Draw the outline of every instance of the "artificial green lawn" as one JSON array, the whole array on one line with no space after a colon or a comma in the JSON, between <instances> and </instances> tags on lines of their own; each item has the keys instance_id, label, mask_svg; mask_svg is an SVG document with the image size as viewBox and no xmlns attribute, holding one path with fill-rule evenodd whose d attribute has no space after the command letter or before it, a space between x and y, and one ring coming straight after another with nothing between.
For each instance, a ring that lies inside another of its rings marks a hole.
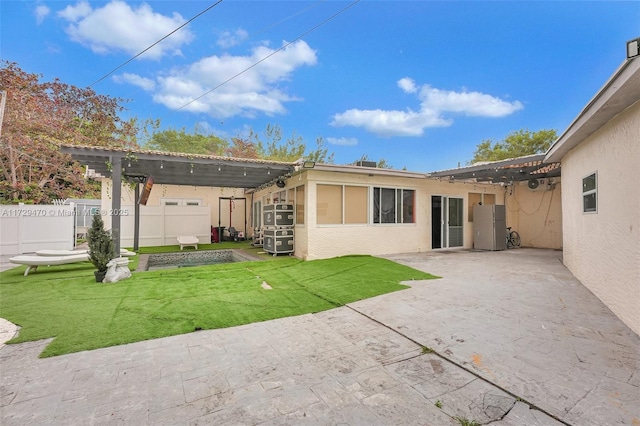
<instances>
[{"instance_id":1,"label":"artificial green lawn","mask_svg":"<svg viewBox=\"0 0 640 426\"><path fill-rule=\"evenodd\" d=\"M25 267L19 267L0 273L0 316L22 327L18 336L9 343L17 343L55 337L40 356L45 357L191 332L200 329L213 329L326 310L359 300L406 288L400 281L432 279L432 275L383 259L367 256L348 256L324 260L304 261L295 258L264 256L268 261L247 262L133 273L131 278L112 284L95 283L91 263L74 264L40 269L26 277L22 276ZM171 248L144 248L142 252L172 251ZM265 291L260 284L266 282L274 289ZM216 243L215 248L229 248ZM131 269L138 263L136 256Z\"/></svg>"}]
</instances>

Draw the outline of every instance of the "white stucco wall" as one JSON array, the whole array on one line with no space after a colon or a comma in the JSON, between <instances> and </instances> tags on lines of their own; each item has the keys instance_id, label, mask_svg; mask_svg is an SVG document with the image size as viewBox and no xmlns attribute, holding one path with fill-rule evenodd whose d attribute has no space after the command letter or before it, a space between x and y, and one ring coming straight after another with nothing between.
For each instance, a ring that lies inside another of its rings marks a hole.
<instances>
[{"instance_id":1,"label":"white stucco wall","mask_svg":"<svg viewBox=\"0 0 640 426\"><path fill-rule=\"evenodd\" d=\"M636 102L564 156L562 162L563 202L564 263L579 280L607 305L631 329L640 335L640 174L638 170L640 163L640 102ZM597 213L582 213L582 179L593 172L597 172Z\"/></svg>"}]
</instances>

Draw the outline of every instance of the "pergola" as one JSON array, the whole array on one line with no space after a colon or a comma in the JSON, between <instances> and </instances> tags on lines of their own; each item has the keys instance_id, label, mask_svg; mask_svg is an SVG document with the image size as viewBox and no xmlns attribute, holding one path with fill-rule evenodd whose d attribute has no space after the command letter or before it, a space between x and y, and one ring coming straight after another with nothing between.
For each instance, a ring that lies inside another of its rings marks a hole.
<instances>
[{"instance_id":1,"label":"pergola","mask_svg":"<svg viewBox=\"0 0 640 426\"><path fill-rule=\"evenodd\" d=\"M514 182L527 181L534 179L557 177L561 175L560 163L544 163L545 154L535 154L516 158L492 162L483 163L465 167L429 173L430 177L447 178L451 180L472 181L477 182L510 184Z\"/></svg>"},{"instance_id":2,"label":"pergola","mask_svg":"<svg viewBox=\"0 0 640 426\"><path fill-rule=\"evenodd\" d=\"M62 145L61 152L69 154L76 160L87 167L95 176L109 178L113 181L112 210L119 211L121 207L121 186L123 181L135 183L135 204L134 249L138 249L140 215L139 208L140 185L152 177L155 184L169 184L195 186L209 186L252 189L267 187L289 178L301 163L190 154L116 148L108 148L85 146ZM117 256L120 251L120 216L113 214L111 231L114 242L114 251Z\"/></svg>"}]
</instances>

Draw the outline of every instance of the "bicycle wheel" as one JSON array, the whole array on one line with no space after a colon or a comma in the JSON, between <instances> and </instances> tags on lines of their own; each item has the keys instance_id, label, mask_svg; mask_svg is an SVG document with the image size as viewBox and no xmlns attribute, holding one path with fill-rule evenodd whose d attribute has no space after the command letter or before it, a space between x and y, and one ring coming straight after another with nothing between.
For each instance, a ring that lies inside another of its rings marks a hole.
<instances>
[{"instance_id":1,"label":"bicycle wheel","mask_svg":"<svg viewBox=\"0 0 640 426\"><path fill-rule=\"evenodd\" d=\"M514 231L511 231L509 235L510 245L513 247L520 247L521 242L521 238L518 232Z\"/></svg>"}]
</instances>

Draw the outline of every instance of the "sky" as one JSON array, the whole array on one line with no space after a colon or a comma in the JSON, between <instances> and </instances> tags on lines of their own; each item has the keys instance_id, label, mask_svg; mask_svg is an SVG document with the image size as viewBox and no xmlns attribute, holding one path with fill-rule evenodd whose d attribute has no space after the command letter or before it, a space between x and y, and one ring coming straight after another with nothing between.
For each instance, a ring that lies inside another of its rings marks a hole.
<instances>
[{"instance_id":1,"label":"sky","mask_svg":"<svg viewBox=\"0 0 640 426\"><path fill-rule=\"evenodd\" d=\"M3 0L0 4L0 59L16 62L23 71L42 75L42 81L59 80L78 87L90 87L99 93L127 100L122 118L160 119L161 129L198 130L224 138L245 137L251 129L261 135L268 124L280 126L284 137L300 136L311 150L320 136L337 164L349 164L364 157L375 162L383 158L392 168L421 172L443 170L467 164L478 144L486 140L500 141L513 131L554 129L561 134L626 58L626 41L640 37L640 1L469 1L203 1L39 1Z\"/></svg>"}]
</instances>

